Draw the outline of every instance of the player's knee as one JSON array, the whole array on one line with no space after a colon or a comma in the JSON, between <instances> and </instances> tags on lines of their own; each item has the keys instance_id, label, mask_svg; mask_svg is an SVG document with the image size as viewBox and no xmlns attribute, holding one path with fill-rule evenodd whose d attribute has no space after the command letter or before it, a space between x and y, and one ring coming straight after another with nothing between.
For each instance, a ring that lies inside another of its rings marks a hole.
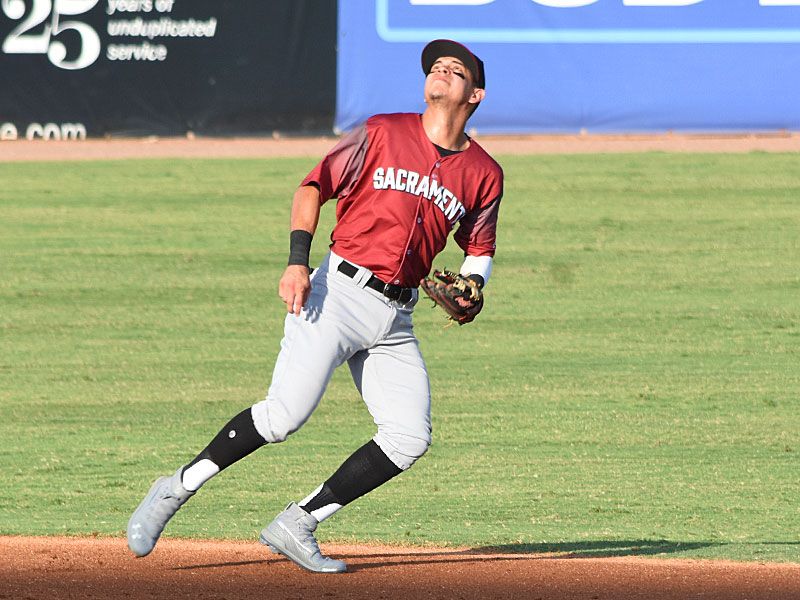
<instances>
[{"instance_id":1,"label":"player's knee","mask_svg":"<svg viewBox=\"0 0 800 600\"><path fill-rule=\"evenodd\" d=\"M431 443L430 428L414 433L403 433L379 430L374 439L377 444L397 467L403 470L410 468L428 449Z\"/></svg>"},{"instance_id":2,"label":"player's knee","mask_svg":"<svg viewBox=\"0 0 800 600\"><path fill-rule=\"evenodd\" d=\"M273 400L267 399L253 405L251 410L255 427L259 434L269 443L277 443L282 442L291 434L301 427L304 420L294 415L281 404Z\"/></svg>"},{"instance_id":3,"label":"player's knee","mask_svg":"<svg viewBox=\"0 0 800 600\"><path fill-rule=\"evenodd\" d=\"M405 440L405 448L407 456L412 460L409 466L414 462L425 454L430 446L431 442L430 434L426 437L415 437Z\"/></svg>"}]
</instances>

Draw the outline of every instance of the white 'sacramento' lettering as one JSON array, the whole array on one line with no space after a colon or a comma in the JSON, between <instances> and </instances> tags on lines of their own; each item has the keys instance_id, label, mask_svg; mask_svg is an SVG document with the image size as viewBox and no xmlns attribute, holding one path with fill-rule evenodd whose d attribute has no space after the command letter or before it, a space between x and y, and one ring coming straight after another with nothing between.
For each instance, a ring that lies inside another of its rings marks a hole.
<instances>
[{"instance_id":1,"label":"white 'sacramento' lettering","mask_svg":"<svg viewBox=\"0 0 800 600\"><path fill-rule=\"evenodd\" d=\"M373 187L377 190L389 190L402 191L415 196L420 196L433 201L434 205L442 211L445 216L451 223L455 223L465 214L466 210L463 205L453 193L434 179L430 179L428 175L422 176L417 172L391 167L386 168L377 167L373 175Z\"/></svg>"}]
</instances>

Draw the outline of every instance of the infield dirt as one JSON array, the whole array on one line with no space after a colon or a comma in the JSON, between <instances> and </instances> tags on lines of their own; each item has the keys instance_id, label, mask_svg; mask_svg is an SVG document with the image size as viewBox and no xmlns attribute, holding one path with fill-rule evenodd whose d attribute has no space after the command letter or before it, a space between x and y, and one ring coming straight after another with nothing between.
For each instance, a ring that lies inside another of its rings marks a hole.
<instances>
[{"instance_id":1,"label":"infield dirt","mask_svg":"<svg viewBox=\"0 0 800 600\"><path fill-rule=\"evenodd\" d=\"M636 558L580 558L563 555L521 554L492 554L457 548L445 549L323 545L323 552L348 561L349 573L337 575L309 574L256 543L176 540L164 539L150 557L135 559L121 539L1 537L0 542L0 598L52 599L73 598L162 598L297 599L308 598L366 600L390 598L487 600L505 598L552 600L664 600L699 598L710 600L788 600L800 598L800 565Z\"/></svg>"}]
</instances>

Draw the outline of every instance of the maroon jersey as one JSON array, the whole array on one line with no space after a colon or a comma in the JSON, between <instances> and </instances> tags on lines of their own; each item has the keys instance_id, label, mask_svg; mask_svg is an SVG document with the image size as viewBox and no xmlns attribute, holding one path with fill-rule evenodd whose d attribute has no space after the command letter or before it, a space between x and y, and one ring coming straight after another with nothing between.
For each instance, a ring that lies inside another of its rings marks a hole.
<instances>
[{"instance_id":1,"label":"maroon jersey","mask_svg":"<svg viewBox=\"0 0 800 600\"><path fill-rule=\"evenodd\" d=\"M472 139L465 151L442 157L424 131L420 114L387 114L372 116L366 123L343 138L301 183L319 187L322 202L338 197L336 212L337 223L332 233L332 250L344 258L369 269L384 282L414 288L430 271L434 257L444 248L449 232L457 227L454 238L466 254L474 256L494 256L497 216L503 189L503 173L499 165Z\"/></svg>"}]
</instances>

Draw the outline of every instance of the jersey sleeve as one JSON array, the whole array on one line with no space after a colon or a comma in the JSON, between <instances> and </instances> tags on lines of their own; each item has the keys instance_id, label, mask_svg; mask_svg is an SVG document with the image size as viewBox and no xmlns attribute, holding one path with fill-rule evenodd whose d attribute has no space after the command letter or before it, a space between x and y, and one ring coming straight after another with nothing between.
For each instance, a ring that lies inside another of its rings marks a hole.
<instances>
[{"instance_id":1,"label":"jersey sleeve","mask_svg":"<svg viewBox=\"0 0 800 600\"><path fill-rule=\"evenodd\" d=\"M465 214L460 221L458 229L454 232L454 239L468 256L483 256L494 257L496 245L496 231L500 202L503 195L503 185L504 175L500 166L491 160L491 167L481 180L480 186L476 195L481 199L477 204L475 208Z\"/></svg>"},{"instance_id":2,"label":"jersey sleeve","mask_svg":"<svg viewBox=\"0 0 800 600\"><path fill-rule=\"evenodd\" d=\"M323 202L333 198L339 198L347 195L359 178L363 167L368 145L368 136L366 126L362 125L345 135L304 179L300 185L304 186L311 185L318 188Z\"/></svg>"},{"instance_id":3,"label":"jersey sleeve","mask_svg":"<svg viewBox=\"0 0 800 600\"><path fill-rule=\"evenodd\" d=\"M459 227L453 236L457 243L464 251L467 256L494 256L496 247L496 229L501 195L496 198L478 210L468 213L461 219Z\"/></svg>"}]
</instances>

